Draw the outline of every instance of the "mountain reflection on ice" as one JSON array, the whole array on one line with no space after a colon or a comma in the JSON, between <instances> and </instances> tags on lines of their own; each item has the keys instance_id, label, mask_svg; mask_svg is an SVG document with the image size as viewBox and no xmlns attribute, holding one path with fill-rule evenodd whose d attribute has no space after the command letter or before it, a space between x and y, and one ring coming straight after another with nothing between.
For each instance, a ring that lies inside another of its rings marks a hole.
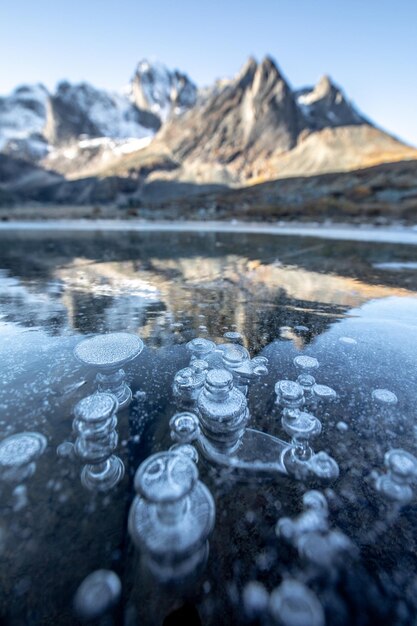
<instances>
[{"instance_id":1,"label":"mountain reflection on ice","mask_svg":"<svg viewBox=\"0 0 417 626\"><path fill-rule=\"evenodd\" d=\"M54 623L70 626L97 614L96 589L106 588L105 608L119 601L121 591L109 579L122 582L121 600L111 614L115 625L157 624L179 615L203 624L288 623L304 615L317 624L412 624L416 613L417 529L414 479L403 490L403 501L389 496L399 493L393 472L414 473L413 459L396 451L416 454L415 393L417 386L417 277L411 270L415 248L260 235L200 234L10 233L0 235L0 440L22 433L38 433L48 441L30 472L17 482L0 480L0 622L27 625ZM216 505L216 525L211 535L208 559L187 587L161 585L146 569L127 532L127 515L135 494L133 476L145 458L171 448L169 421L181 408L173 385L176 372L192 370L187 342L199 336L219 343L237 337L239 332L251 356L269 359L262 375L251 381L246 394L253 428L282 439L285 434L275 404L275 383L313 375L317 382L335 390L338 396L317 411L322 425L318 449L327 451L338 463L341 476L327 487L275 475L274 480L236 481L229 467L217 468L200 453L199 478L212 494ZM96 441L87 418L80 421L80 456L74 451L73 414L78 402L96 392L96 369L74 358L74 349L86 336L108 331L138 333L146 345L139 357L126 366L127 383L133 395L132 404L104 420L110 442L102 456L92 457L84 444ZM115 453L126 470L105 493L85 488L79 477L83 466L104 461ZM407 263L407 272L384 270L386 263ZM320 368L304 372L300 365L315 362L299 356L317 358ZM397 402L380 402L395 395Z\"/></svg>"}]
</instances>

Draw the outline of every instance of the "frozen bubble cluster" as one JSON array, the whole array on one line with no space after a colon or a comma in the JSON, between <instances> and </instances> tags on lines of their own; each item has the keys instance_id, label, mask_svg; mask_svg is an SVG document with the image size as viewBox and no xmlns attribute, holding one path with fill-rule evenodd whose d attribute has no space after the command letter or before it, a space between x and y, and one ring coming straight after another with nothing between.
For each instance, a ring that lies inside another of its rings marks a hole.
<instances>
[{"instance_id":1,"label":"frozen bubble cluster","mask_svg":"<svg viewBox=\"0 0 417 626\"><path fill-rule=\"evenodd\" d=\"M204 386L207 372L209 366L206 361L196 359L191 362L190 366L182 369L178 371L174 378L173 392L175 397L181 402L184 407L188 406L192 407L195 403L200 392Z\"/></svg>"},{"instance_id":2,"label":"frozen bubble cluster","mask_svg":"<svg viewBox=\"0 0 417 626\"><path fill-rule=\"evenodd\" d=\"M101 569L93 572L86 577L77 590L74 600L74 609L78 617L83 620L94 620L100 618L113 609L120 599L122 587L121 582L116 573L110 570Z\"/></svg>"},{"instance_id":3,"label":"frozen bubble cluster","mask_svg":"<svg viewBox=\"0 0 417 626\"><path fill-rule=\"evenodd\" d=\"M249 413L246 399L243 393L233 386L233 375L225 369L213 369L208 372L204 388L198 398L197 404L201 429L211 444L220 452L232 452L239 444L249 418Z\"/></svg>"},{"instance_id":4,"label":"frozen bubble cluster","mask_svg":"<svg viewBox=\"0 0 417 626\"><path fill-rule=\"evenodd\" d=\"M248 351L241 343L241 337L236 336L234 342L216 344L211 340L200 337L192 340L185 345L191 356L190 365L178 371L174 378L173 391L178 408L188 408L189 413L176 413L170 421L171 437L177 443L197 445L207 459L217 464L230 467L239 472L254 474L276 473L289 474L292 478L303 479L310 476L325 480L335 480L339 474L339 468L335 460L323 451L315 454L309 441L321 433L322 423L311 411L305 411L302 407L315 408L322 402L332 400L336 397L336 391L325 385L317 384L311 373L320 366L315 356L299 355L294 359L294 364L301 372L296 381L284 379L275 383L276 404L282 411L282 429L292 438L289 442L247 426L250 418L247 398L250 383L268 373L268 360L260 356L251 357Z\"/></svg>"},{"instance_id":5,"label":"frozen bubble cluster","mask_svg":"<svg viewBox=\"0 0 417 626\"><path fill-rule=\"evenodd\" d=\"M106 491L114 487L124 478L124 465L120 458L113 455L118 443L116 412L118 408L117 398L111 394L98 392L80 400L74 408L74 414L73 429L77 436L75 443L75 451L77 455L85 464L81 473L81 482L88 489L95 491Z\"/></svg>"},{"instance_id":6,"label":"frozen bubble cluster","mask_svg":"<svg viewBox=\"0 0 417 626\"><path fill-rule=\"evenodd\" d=\"M319 388L321 395L327 399L333 399L336 393L330 388L323 385L317 385L314 380L309 380L307 387L302 385L302 377L298 376L297 382L289 380L280 380L275 384L276 404L282 411L281 423L284 430L291 438L291 445L286 447L282 456L282 462L288 474L300 479L312 474L318 478L326 480L335 480L339 474L338 463L324 451L314 453L311 444L311 440L319 435L323 429L320 421L314 414L302 410L303 406L308 403L308 399L312 397L319 399L320 395L315 393L315 389ZM318 362L313 358L300 356L295 358L303 364L308 364L310 369L318 368Z\"/></svg>"},{"instance_id":7,"label":"frozen bubble cluster","mask_svg":"<svg viewBox=\"0 0 417 626\"><path fill-rule=\"evenodd\" d=\"M226 369L232 374L235 386L247 396L249 384L268 373L267 363L267 358L259 356L251 358L247 349L242 345L243 339L239 333L232 331L225 334L224 338L229 340L225 343L216 344L208 339L200 337L194 339L187 343L187 348L191 355L191 366L195 360L204 360L207 364L207 369Z\"/></svg>"},{"instance_id":8,"label":"frozen bubble cluster","mask_svg":"<svg viewBox=\"0 0 417 626\"><path fill-rule=\"evenodd\" d=\"M303 497L303 512L297 517L293 519L283 517L277 522L276 533L278 537L296 547L301 557L317 566L328 568L337 563L341 563L343 558L354 553L353 546L348 537L338 530L330 528L328 517L329 516L327 500L321 492L312 490L305 493Z\"/></svg>"},{"instance_id":9,"label":"frozen bubble cluster","mask_svg":"<svg viewBox=\"0 0 417 626\"><path fill-rule=\"evenodd\" d=\"M36 466L36 460L42 455L46 448L47 444L47 440L42 434L35 432L23 432L8 437L0 442L0 475L1 479L9 482L18 482L27 479L35 472Z\"/></svg>"}]
</instances>

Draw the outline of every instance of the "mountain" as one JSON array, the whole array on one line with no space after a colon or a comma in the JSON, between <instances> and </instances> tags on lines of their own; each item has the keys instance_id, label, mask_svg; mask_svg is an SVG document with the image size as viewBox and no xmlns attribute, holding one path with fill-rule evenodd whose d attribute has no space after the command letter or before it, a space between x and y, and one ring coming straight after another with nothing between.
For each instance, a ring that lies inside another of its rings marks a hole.
<instances>
[{"instance_id":1,"label":"mountain","mask_svg":"<svg viewBox=\"0 0 417 626\"><path fill-rule=\"evenodd\" d=\"M260 63L250 57L236 77L217 81L214 85L199 90L185 74L145 60L139 63L128 86L123 93L113 93L85 83L74 84L64 81L51 94L41 85L19 87L10 95L0 99L0 196L41 201L74 203L115 202L119 204L164 203L170 198L189 197L202 192L257 184L277 179L312 176L335 172L347 172L391 162L417 159L417 151L373 125L347 98L342 89L325 75L315 86L294 90L272 58L266 57ZM8 175L2 176L2 167Z\"/></svg>"},{"instance_id":2,"label":"mountain","mask_svg":"<svg viewBox=\"0 0 417 626\"><path fill-rule=\"evenodd\" d=\"M139 109L150 112L164 122L173 114L179 114L195 105L197 98L197 86L191 82L188 76L176 70L170 71L165 65L158 63L151 64L146 60L142 60L138 65L127 91L132 101Z\"/></svg>"},{"instance_id":3,"label":"mountain","mask_svg":"<svg viewBox=\"0 0 417 626\"><path fill-rule=\"evenodd\" d=\"M266 58L260 65L251 57L236 78L213 92L198 106L193 108L178 119L171 120L164 126L158 139L166 145L175 158L186 164L192 162L215 163L228 166L235 174L243 171L248 174L256 160L268 158L272 153L288 151L296 145L297 138L304 125L304 121L288 84L271 58Z\"/></svg>"},{"instance_id":4,"label":"mountain","mask_svg":"<svg viewBox=\"0 0 417 626\"><path fill-rule=\"evenodd\" d=\"M160 119L148 111L143 111L135 106L126 96L111 93L97 89L86 83L72 85L67 82L60 82L55 93L47 101L47 113L43 133L49 143L56 146L81 138L90 138L105 137L117 139L140 138L154 134L160 125Z\"/></svg>"},{"instance_id":5,"label":"mountain","mask_svg":"<svg viewBox=\"0 0 417 626\"><path fill-rule=\"evenodd\" d=\"M151 151L155 161L160 153L162 160L177 163L177 167L164 172L162 167L148 176L147 181L155 185L157 181L171 182L178 181L196 184L226 184L234 186L291 176L298 176L350 170L385 162L416 158L417 152L376 127L361 114L348 100L341 89L327 77L323 77L316 86L294 91L272 59L267 57L259 64L251 57L234 79L219 82L211 89L206 90L193 107L176 118L171 118L165 123L147 148L109 161L95 172L102 176L107 174L126 176L129 171L140 171L144 160Z\"/></svg>"},{"instance_id":6,"label":"mountain","mask_svg":"<svg viewBox=\"0 0 417 626\"><path fill-rule=\"evenodd\" d=\"M44 157L50 152L76 142L85 142L80 146L82 154L86 140L104 138L114 140L118 148L121 142L152 137L168 117L182 112L195 104L197 89L187 76L175 70L171 71L162 64L151 65L146 61L140 61L133 77L124 93L115 93L97 88L88 83L71 84L67 81L60 82L52 94L42 85L24 85L17 88L8 96L0 97L0 152L35 162ZM108 146L110 142L102 142Z\"/></svg>"},{"instance_id":7,"label":"mountain","mask_svg":"<svg viewBox=\"0 0 417 626\"><path fill-rule=\"evenodd\" d=\"M295 91L295 97L298 105L305 119L307 126L312 130L318 130L329 126L331 127L353 125L369 123L347 100L341 89L334 84L328 76L323 76L315 87L308 87Z\"/></svg>"},{"instance_id":8,"label":"mountain","mask_svg":"<svg viewBox=\"0 0 417 626\"><path fill-rule=\"evenodd\" d=\"M0 97L0 152L13 155L30 160L37 160L45 156L48 150L47 142L43 134L47 112L47 107L49 95L47 90L42 84L36 85L26 85L18 87L8 97Z\"/></svg>"}]
</instances>

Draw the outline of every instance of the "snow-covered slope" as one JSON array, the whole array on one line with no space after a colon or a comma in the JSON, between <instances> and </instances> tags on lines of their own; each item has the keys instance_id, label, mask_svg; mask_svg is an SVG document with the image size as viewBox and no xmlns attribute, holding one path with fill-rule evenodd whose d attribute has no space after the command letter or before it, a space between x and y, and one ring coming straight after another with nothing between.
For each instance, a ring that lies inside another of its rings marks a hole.
<instances>
[{"instance_id":1,"label":"snow-covered slope","mask_svg":"<svg viewBox=\"0 0 417 626\"><path fill-rule=\"evenodd\" d=\"M46 118L47 105L49 97L47 89L41 84L35 85L26 85L18 87L8 96L0 97L0 151L32 159L40 158L46 154L48 147L42 135Z\"/></svg>"},{"instance_id":2,"label":"snow-covered slope","mask_svg":"<svg viewBox=\"0 0 417 626\"><path fill-rule=\"evenodd\" d=\"M71 84L67 81L59 83L56 93L49 99L48 113L44 132L49 142L55 145L69 142L80 137L89 138L106 137L116 139L143 138L153 135L158 128L160 123L157 117L139 109L131 102L127 96L98 89L87 83Z\"/></svg>"},{"instance_id":3,"label":"snow-covered slope","mask_svg":"<svg viewBox=\"0 0 417 626\"><path fill-rule=\"evenodd\" d=\"M140 109L149 111L158 116L163 123L172 113L178 114L194 106L197 98L197 87L186 75L176 70L171 71L164 65L160 63L150 63L146 60L141 60L138 65L129 87L129 93L132 100Z\"/></svg>"},{"instance_id":4,"label":"snow-covered slope","mask_svg":"<svg viewBox=\"0 0 417 626\"><path fill-rule=\"evenodd\" d=\"M41 85L24 85L19 87L8 96L0 97L0 152L21 159L34 162L47 158L58 155L58 159L80 160L85 161L86 155L99 146L108 157L112 151L116 154L129 152L149 143L162 123L173 113L177 114L193 106L197 97L197 88L185 75L176 70L172 71L160 63L151 64L141 60L126 91L118 93L99 89L88 83L71 84L67 81L60 82L54 92L50 93Z\"/></svg>"}]
</instances>

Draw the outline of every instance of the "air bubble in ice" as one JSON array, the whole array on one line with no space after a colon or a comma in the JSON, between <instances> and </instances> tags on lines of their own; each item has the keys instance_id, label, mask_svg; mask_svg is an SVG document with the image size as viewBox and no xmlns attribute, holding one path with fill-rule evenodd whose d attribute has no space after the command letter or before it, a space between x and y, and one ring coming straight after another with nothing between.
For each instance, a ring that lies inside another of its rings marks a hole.
<instances>
[{"instance_id":1,"label":"air bubble in ice","mask_svg":"<svg viewBox=\"0 0 417 626\"><path fill-rule=\"evenodd\" d=\"M169 448L169 451L173 452L177 454L183 455L190 459L197 464L199 459L198 453L196 449L193 445L186 443L176 443Z\"/></svg>"},{"instance_id":2,"label":"air bubble in ice","mask_svg":"<svg viewBox=\"0 0 417 626\"><path fill-rule=\"evenodd\" d=\"M226 331L223 336L226 341L235 344L243 344L243 338L241 334L237 331Z\"/></svg>"},{"instance_id":3,"label":"air bubble in ice","mask_svg":"<svg viewBox=\"0 0 417 626\"><path fill-rule=\"evenodd\" d=\"M268 611L269 595L263 584L257 581L251 581L245 585L242 594L243 603L245 612L249 619L257 619Z\"/></svg>"},{"instance_id":4,"label":"air bubble in ice","mask_svg":"<svg viewBox=\"0 0 417 626\"><path fill-rule=\"evenodd\" d=\"M372 397L373 401L381 405L385 405L385 406L397 404L398 400L396 394L387 389L376 389L372 391Z\"/></svg>"},{"instance_id":5,"label":"air bubble in ice","mask_svg":"<svg viewBox=\"0 0 417 626\"><path fill-rule=\"evenodd\" d=\"M384 462L387 469L387 473L380 476L376 479L376 489L382 493L388 498L401 504L405 504L412 500L413 496L413 492L412 485L416 478L417 474L417 459L412 454L400 449L391 449L385 455Z\"/></svg>"},{"instance_id":6,"label":"air bubble in ice","mask_svg":"<svg viewBox=\"0 0 417 626\"><path fill-rule=\"evenodd\" d=\"M116 396L120 408L126 407L131 401L132 393L125 381L125 373L122 367L135 358L142 352L144 345L141 339L136 335L128 333L110 333L92 337L82 341L74 348L74 354L78 360L87 365L94 367L98 370L96 378L99 391L108 392Z\"/></svg>"},{"instance_id":7,"label":"air bubble in ice","mask_svg":"<svg viewBox=\"0 0 417 626\"><path fill-rule=\"evenodd\" d=\"M275 385L275 391L277 398L277 403L284 408L299 408L303 406L304 402L304 393L303 389L299 383L289 380L280 380Z\"/></svg>"},{"instance_id":8,"label":"air bubble in ice","mask_svg":"<svg viewBox=\"0 0 417 626\"><path fill-rule=\"evenodd\" d=\"M1 479L11 482L19 482L28 478L35 472L36 466L35 461L42 455L46 448L47 444L47 440L42 434L35 432L22 432L8 437L0 442L0 475Z\"/></svg>"},{"instance_id":9,"label":"air bubble in ice","mask_svg":"<svg viewBox=\"0 0 417 626\"><path fill-rule=\"evenodd\" d=\"M350 345L356 345L357 343L357 342L354 338L346 336L341 336L343 337L339 337L339 342L343 344Z\"/></svg>"},{"instance_id":10,"label":"air bubble in ice","mask_svg":"<svg viewBox=\"0 0 417 626\"><path fill-rule=\"evenodd\" d=\"M77 590L74 600L74 607L75 611L80 618L84 620L93 620L101 617L113 608L118 602L120 598L122 586L119 578L112 570L97 570L86 577Z\"/></svg>"},{"instance_id":11,"label":"air bubble in ice","mask_svg":"<svg viewBox=\"0 0 417 626\"><path fill-rule=\"evenodd\" d=\"M212 341L201 337L197 337L186 344L186 348L191 354L191 359L205 360L216 348L216 344Z\"/></svg>"},{"instance_id":12,"label":"air bubble in ice","mask_svg":"<svg viewBox=\"0 0 417 626\"><path fill-rule=\"evenodd\" d=\"M175 441L182 444L190 443L198 438L200 430L198 417L194 414L189 412L176 413L171 419L169 423L171 431L171 438Z\"/></svg>"},{"instance_id":13,"label":"air bubble in ice","mask_svg":"<svg viewBox=\"0 0 417 626\"><path fill-rule=\"evenodd\" d=\"M74 416L73 429L78 435L75 444L75 451L78 457L86 463L81 473L81 481L83 486L91 490L106 491L114 487L124 478L124 465L120 458L112 454L117 447L118 437L116 428L117 424L116 413L119 406L116 397L111 394L98 392L84 398L78 402L74 409Z\"/></svg>"},{"instance_id":14,"label":"air bubble in ice","mask_svg":"<svg viewBox=\"0 0 417 626\"><path fill-rule=\"evenodd\" d=\"M324 613L321 605L314 593L303 584L295 580L285 580L282 584L271 593L269 606L272 617L282 626L324 626Z\"/></svg>"},{"instance_id":15,"label":"air bubble in ice","mask_svg":"<svg viewBox=\"0 0 417 626\"><path fill-rule=\"evenodd\" d=\"M175 578L188 575L204 562L207 555L208 545L207 541L214 525L215 507L210 492L198 479L198 470L193 460L187 455L171 451L154 454L144 461L136 472L134 483L137 494L132 504L129 515L129 532L136 545L144 552L149 568L162 581L169 581Z\"/></svg>"},{"instance_id":16,"label":"air bubble in ice","mask_svg":"<svg viewBox=\"0 0 417 626\"><path fill-rule=\"evenodd\" d=\"M118 368L125 364L140 354L143 349L143 342L138 336L128 333L110 333L108 334L98 335L81 341L76 347L74 351L75 356L83 363L99 367Z\"/></svg>"},{"instance_id":17,"label":"air bubble in ice","mask_svg":"<svg viewBox=\"0 0 417 626\"><path fill-rule=\"evenodd\" d=\"M314 455L313 455L309 462L310 468L313 473L319 478L324 479L334 479L338 478L339 474L339 468L337 462L330 456L325 451L321 451Z\"/></svg>"},{"instance_id":18,"label":"air bubble in ice","mask_svg":"<svg viewBox=\"0 0 417 626\"><path fill-rule=\"evenodd\" d=\"M173 391L175 397L185 406L192 406L195 402L200 392L204 385L208 368L208 363L205 361L196 359L191 362L190 366L182 369L177 372L174 378Z\"/></svg>"},{"instance_id":19,"label":"air bubble in ice","mask_svg":"<svg viewBox=\"0 0 417 626\"><path fill-rule=\"evenodd\" d=\"M197 405L200 418L200 426L208 441L217 449L222 452L230 452L235 449L244 433L249 417L247 401L243 393L233 387L233 376L229 371L222 369L213 369L208 372L204 388L198 398Z\"/></svg>"}]
</instances>

